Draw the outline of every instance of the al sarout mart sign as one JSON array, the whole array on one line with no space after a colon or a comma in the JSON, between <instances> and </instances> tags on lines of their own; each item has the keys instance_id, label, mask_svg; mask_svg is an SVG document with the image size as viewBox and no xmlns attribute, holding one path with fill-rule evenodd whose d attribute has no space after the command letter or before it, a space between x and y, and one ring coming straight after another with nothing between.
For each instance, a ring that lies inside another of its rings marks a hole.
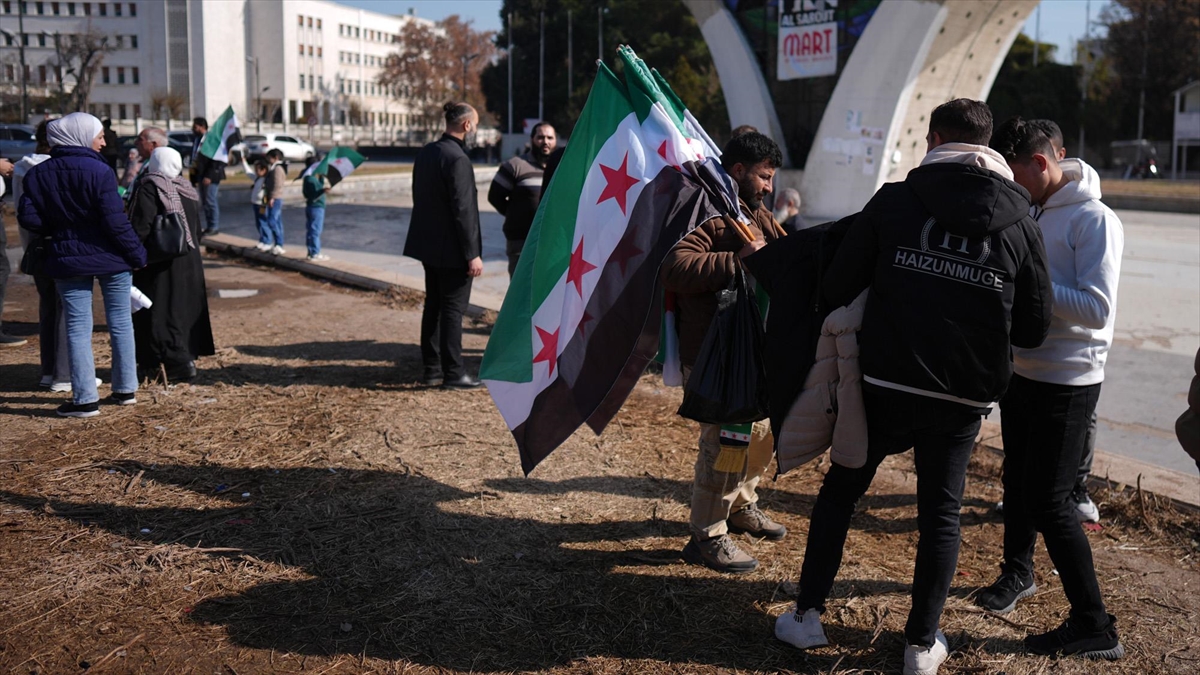
<instances>
[{"instance_id":1,"label":"al sarout mart sign","mask_svg":"<svg viewBox=\"0 0 1200 675\"><path fill-rule=\"evenodd\" d=\"M837 70L837 47L838 25L834 15L838 0L782 0L779 22L779 31L777 80L787 80L835 75Z\"/></svg>"}]
</instances>

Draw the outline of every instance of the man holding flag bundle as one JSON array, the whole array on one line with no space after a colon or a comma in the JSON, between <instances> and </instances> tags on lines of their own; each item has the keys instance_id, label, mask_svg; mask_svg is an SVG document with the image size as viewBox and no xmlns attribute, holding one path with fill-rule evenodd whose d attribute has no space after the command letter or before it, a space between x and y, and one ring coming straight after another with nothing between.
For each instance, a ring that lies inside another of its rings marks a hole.
<instances>
[{"instance_id":1,"label":"man holding flag bundle","mask_svg":"<svg viewBox=\"0 0 1200 675\"><path fill-rule=\"evenodd\" d=\"M721 158L722 166L736 183L741 210L751 217L745 225L732 218L713 218L698 226L673 248L663 264L662 277L666 289L675 293L680 358L685 380L691 375L701 345L717 310L717 293L728 286L741 264L739 260L779 237L781 232L762 200L770 193L775 170L782 164L782 152L772 140L759 132L746 132L728 141ZM757 506L756 486L773 457L773 440L767 420L752 424L725 426L701 423L690 516L691 539L683 551L684 560L722 572L743 573L755 570L759 563L734 543L727 533L744 533L773 540L782 539L788 530L765 515Z\"/></svg>"},{"instance_id":2,"label":"man holding flag bundle","mask_svg":"<svg viewBox=\"0 0 1200 675\"><path fill-rule=\"evenodd\" d=\"M241 142L238 121L232 106L228 106L216 121L214 132L210 134L207 120L203 117L196 117L193 121L193 129L194 137L192 154L191 181L197 188L206 223L202 234L209 235L220 233L219 220L220 216L218 200L219 184L225 177L225 168L229 158L229 148Z\"/></svg>"},{"instance_id":3,"label":"man holding flag bundle","mask_svg":"<svg viewBox=\"0 0 1200 675\"><path fill-rule=\"evenodd\" d=\"M598 434L611 421L658 350L664 297L659 270L673 247L693 228L737 207L733 183L714 159L720 152L660 75L649 69L628 47L619 49L624 81L601 62L596 79L552 181L543 195L485 353L480 373L517 443L526 474L585 423ZM710 187L707 176L715 176L722 187Z\"/></svg>"}]
</instances>

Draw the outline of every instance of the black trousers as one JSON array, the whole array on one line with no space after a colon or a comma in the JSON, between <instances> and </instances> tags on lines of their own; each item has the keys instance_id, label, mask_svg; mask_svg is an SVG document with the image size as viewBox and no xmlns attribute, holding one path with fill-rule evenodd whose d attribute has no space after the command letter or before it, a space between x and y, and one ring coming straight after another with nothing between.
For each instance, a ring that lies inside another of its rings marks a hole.
<instances>
[{"instance_id":1,"label":"black trousers","mask_svg":"<svg viewBox=\"0 0 1200 675\"><path fill-rule=\"evenodd\" d=\"M447 380L458 378L465 374L462 357L462 317L468 306L473 278L468 275L466 268L438 268L423 265L425 274L425 286L426 294L421 326L421 349L425 376L434 376L440 372Z\"/></svg>"},{"instance_id":2,"label":"black trousers","mask_svg":"<svg viewBox=\"0 0 1200 675\"><path fill-rule=\"evenodd\" d=\"M912 588L912 606L904 633L909 644L932 646L956 567L960 544L959 518L967 468L981 422L981 412L956 403L864 385L863 396L868 425L868 462L860 469L849 469L834 463L826 475L813 510L799 585L798 613L814 607L822 612L841 562L850 521L859 498L867 491L881 461L887 456L913 448L916 467L919 539Z\"/></svg>"},{"instance_id":3,"label":"black trousers","mask_svg":"<svg viewBox=\"0 0 1200 675\"><path fill-rule=\"evenodd\" d=\"M42 376L61 376L65 374L57 372L58 349L67 350L66 344L61 345L57 344L58 334L58 320L61 302L56 290L54 279L40 274L34 276L35 285L39 298L39 332L41 371Z\"/></svg>"},{"instance_id":4,"label":"black trousers","mask_svg":"<svg viewBox=\"0 0 1200 675\"><path fill-rule=\"evenodd\" d=\"M1109 624L1096 576L1090 544L1075 514L1075 504L1069 497L1074 488L1087 442L1088 429L1102 385L1070 386L1038 382L1014 375L1001 405L1003 438L1005 453L1003 468L1004 502L1004 570L1028 577L1032 576L1034 547L1038 531L1042 533L1046 548L1061 578L1064 592L1071 605L1071 617L1087 630L1104 630Z\"/></svg>"}]
</instances>

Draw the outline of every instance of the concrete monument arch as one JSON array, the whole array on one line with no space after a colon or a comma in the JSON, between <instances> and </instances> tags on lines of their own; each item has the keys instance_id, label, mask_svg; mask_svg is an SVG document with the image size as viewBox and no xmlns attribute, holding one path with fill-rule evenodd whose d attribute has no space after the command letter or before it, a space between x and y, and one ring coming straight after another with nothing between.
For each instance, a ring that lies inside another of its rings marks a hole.
<instances>
[{"instance_id":1,"label":"concrete monument arch","mask_svg":"<svg viewBox=\"0 0 1200 675\"><path fill-rule=\"evenodd\" d=\"M804 212L812 218L837 217L858 211L883 182L902 179L924 156L928 113L940 103L956 98L986 99L1000 67L1023 23L1037 6L1039 0L884 0L875 12L841 73L818 129L803 174L791 174L784 182L799 185L804 201ZM764 76L733 16L720 0L683 0L699 24L718 70L732 125L753 124L782 139L780 123Z\"/></svg>"}]
</instances>

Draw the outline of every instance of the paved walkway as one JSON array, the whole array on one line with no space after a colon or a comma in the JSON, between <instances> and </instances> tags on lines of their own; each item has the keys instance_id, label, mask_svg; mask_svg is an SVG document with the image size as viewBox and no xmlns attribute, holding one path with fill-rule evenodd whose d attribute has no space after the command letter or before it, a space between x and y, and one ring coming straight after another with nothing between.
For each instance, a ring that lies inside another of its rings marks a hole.
<instances>
[{"instance_id":1,"label":"paved walkway","mask_svg":"<svg viewBox=\"0 0 1200 675\"><path fill-rule=\"evenodd\" d=\"M410 194L402 194L395 197L366 200L334 196L327 207L321 251L333 259L320 267L424 291L424 276L420 262L402 255L411 215L412 198ZM473 283L471 303L480 308L498 311L508 286L507 263L502 225L504 219L485 201L486 184L480 187L479 201L483 244L484 274ZM221 216L222 234L211 238L212 243L225 247L246 247L255 245L258 237L251 204L223 205ZM283 215L286 258L302 262L306 256L304 208L302 204L285 203ZM253 256L265 260L271 256Z\"/></svg>"}]
</instances>

